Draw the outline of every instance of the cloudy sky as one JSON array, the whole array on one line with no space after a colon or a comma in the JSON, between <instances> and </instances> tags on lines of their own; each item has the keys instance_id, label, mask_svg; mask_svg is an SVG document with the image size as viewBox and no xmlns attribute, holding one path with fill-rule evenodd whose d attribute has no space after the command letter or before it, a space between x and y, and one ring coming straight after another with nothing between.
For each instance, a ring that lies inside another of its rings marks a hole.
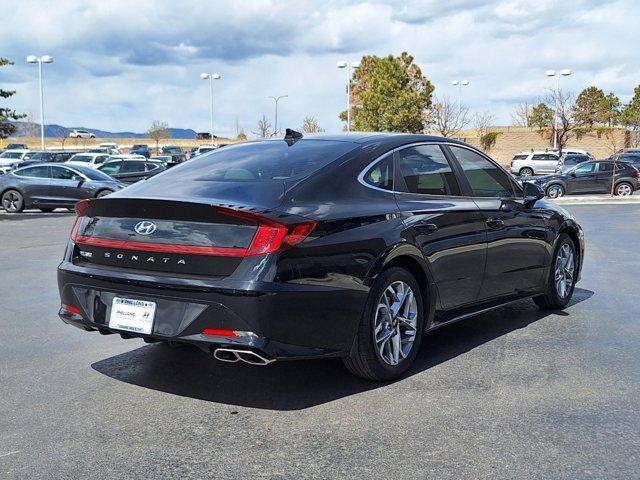
<instances>
[{"instance_id":1,"label":"cloudy sky","mask_svg":"<svg viewBox=\"0 0 640 480\"><path fill-rule=\"evenodd\" d=\"M355 61L365 54L385 55L409 51L436 87L435 95L457 97L451 79L469 79L470 85L463 90L463 101L473 111L491 110L501 124L508 124L515 104L536 99L555 83L543 74L549 68L572 68L573 76L561 79L563 88L577 93L591 83L628 101L640 79L640 2L636 0L603 1L597 0L509 0L301 1L256 1L62 0L3 0L3 21L0 30L0 56L8 56L16 62L15 66L0 69L0 85L19 91L9 102L13 108L39 116L36 67L25 63L26 55L52 55L56 62L45 66L46 122L116 131L145 131L154 119L164 120L172 126L208 131L208 83L198 78L201 72L219 72L223 78L215 83L215 129L217 134L235 134L236 119L247 132L255 131L257 122L263 113L273 121L273 102L267 96L289 94L280 103L280 125L299 127L305 115L314 115L328 132L341 130L337 115L346 102L346 72L335 68L337 60Z\"/></svg>"}]
</instances>

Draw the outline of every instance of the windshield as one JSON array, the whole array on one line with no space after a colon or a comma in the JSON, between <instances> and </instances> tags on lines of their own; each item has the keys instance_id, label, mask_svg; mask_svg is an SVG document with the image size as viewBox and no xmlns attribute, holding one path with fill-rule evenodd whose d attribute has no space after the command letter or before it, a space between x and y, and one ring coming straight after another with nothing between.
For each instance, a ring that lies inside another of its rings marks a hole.
<instances>
[{"instance_id":1,"label":"windshield","mask_svg":"<svg viewBox=\"0 0 640 480\"><path fill-rule=\"evenodd\" d=\"M182 151L181 147L165 147L162 149L163 153L168 153L177 154L182 153Z\"/></svg>"},{"instance_id":2,"label":"windshield","mask_svg":"<svg viewBox=\"0 0 640 480\"><path fill-rule=\"evenodd\" d=\"M1 154L0 153L0 158L4 158L17 159L21 158L23 154L20 152L5 152Z\"/></svg>"},{"instance_id":3,"label":"windshield","mask_svg":"<svg viewBox=\"0 0 640 480\"><path fill-rule=\"evenodd\" d=\"M322 140L300 140L289 147L285 141L265 141L231 146L221 150L215 150L186 163L177 171L199 180L224 181L258 181L285 180L306 175L332 162L348 152L358 148L356 144L349 142Z\"/></svg>"}]
</instances>

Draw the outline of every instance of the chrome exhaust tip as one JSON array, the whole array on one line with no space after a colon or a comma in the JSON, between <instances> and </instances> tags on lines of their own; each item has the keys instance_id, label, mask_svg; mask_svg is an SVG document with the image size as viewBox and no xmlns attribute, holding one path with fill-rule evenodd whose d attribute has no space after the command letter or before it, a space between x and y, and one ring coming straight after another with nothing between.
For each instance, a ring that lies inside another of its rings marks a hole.
<instances>
[{"instance_id":1,"label":"chrome exhaust tip","mask_svg":"<svg viewBox=\"0 0 640 480\"><path fill-rule=\"evenodd\" d=\"M276 361L273 359L267 358L255 352L248 350L244 350L224 348L218 348L213 352L216 359L224 362L228 362L232 363L240 361L253 365L265 366Z\"/></svg>"}]
</instances>

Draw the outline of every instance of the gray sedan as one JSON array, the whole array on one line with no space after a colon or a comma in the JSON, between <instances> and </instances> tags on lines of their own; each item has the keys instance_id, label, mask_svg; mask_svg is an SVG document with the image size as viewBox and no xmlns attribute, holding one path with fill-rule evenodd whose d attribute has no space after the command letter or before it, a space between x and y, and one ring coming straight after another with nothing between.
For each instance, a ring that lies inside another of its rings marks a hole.
<instances>
[{"instance_id":1,"label":"gray sedan","mask_svg":"<svg viewBox=\"0 0 640 480\"><path fill-rule=\"evenodd\" d=\"M125 186L105 174L94 169L82 166L75 166L40 164L16 169L0 177L0 202L5 211L9 213L17 213L27 208L37 208L44 212L50 212L59 207L66 208L71 208L80 200L88 198L97 198L114 192Z\"/></svg>"}]
</instances>

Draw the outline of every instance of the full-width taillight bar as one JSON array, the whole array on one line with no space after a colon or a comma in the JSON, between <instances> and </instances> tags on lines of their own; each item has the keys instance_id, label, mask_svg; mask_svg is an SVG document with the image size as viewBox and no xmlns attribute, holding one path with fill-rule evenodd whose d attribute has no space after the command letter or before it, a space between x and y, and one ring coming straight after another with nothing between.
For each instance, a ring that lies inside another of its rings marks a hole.
<instances>
[{"instance_id":1,"label":"full-width taillight bar","mask_svg":"<svg viewBox=\"0 0 640 480\"><path fill-rule=\"evenodd\" d=\"M288 226L252 212L245 212L223 207L213 207L219 214L231 217L239 218L257 225L257 229L248 248L185 245L148 242L140 242L129 240L119 240L90 236L80 235L78 231L83 217L90 205L90 200L84 200L77 203L75 209L77 218L71 233L72 240L77 244L129 250L148 251L163 253L175 253L201 255L243 257L272 253L284 246L292 246L300 243L312 232L316 225L316 221L303 222Z\"/></svg>"}]
</instances>

